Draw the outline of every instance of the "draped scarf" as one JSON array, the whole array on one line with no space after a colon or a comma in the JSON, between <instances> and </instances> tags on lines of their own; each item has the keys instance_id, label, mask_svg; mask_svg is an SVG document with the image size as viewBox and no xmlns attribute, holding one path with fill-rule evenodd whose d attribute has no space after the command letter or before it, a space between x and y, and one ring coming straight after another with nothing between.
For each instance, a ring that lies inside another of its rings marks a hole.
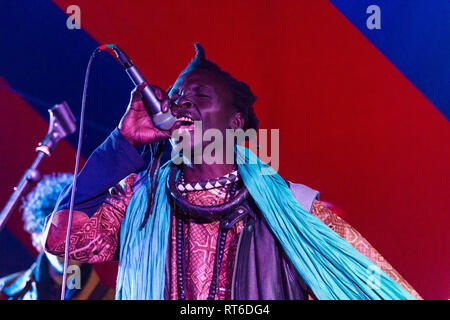
<instances>
[{"instance_id":1,"label":"draped scarf","mask_svg":"<svg viewBox=\"0 0 450 320\"><path fill-rule=\"evenodd\" d=\"M332 300L337 299L369 299L373 300L414 299L412 295L365 256L316 217L302 207L296 199L282 177L247 148L236 145L236 157L239 173L245 185L286 254L299 274L318 299ZM151 300L164 300L165 266L169 235L171 210L167 186L170 170L170 161L162 166L157 176L147 178L137 187L127 208L125 217L122 222L120 234L120 257L116 288L116 299ZM149 189L159 178L153 211L143 229L139 230L149 203Z\"/></svg>"}]
</instances>

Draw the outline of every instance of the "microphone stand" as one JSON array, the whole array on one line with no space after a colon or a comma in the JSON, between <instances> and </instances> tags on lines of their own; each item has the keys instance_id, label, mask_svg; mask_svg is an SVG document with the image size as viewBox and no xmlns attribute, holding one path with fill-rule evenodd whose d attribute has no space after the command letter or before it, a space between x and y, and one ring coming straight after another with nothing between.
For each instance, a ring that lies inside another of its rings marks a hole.
<instances>
[{"instance_id":1,"label":"microphone stand","mask_svg":"<svg viewBox=\"0 0 450 320\"><path fill-rule=\"evenodd\" d=\"M37 156L29 169L25 172L5 206L0 214L0 231L2 230L17 204L22 197L29 186L33 182L35 183L41 180L41 172L37 169L44 157L50 157L58 141L75 132L76 128L75 124L76 120L69 107L65 101L59 104L48 110L50 114L50 123L49 130L46 136L36 149L38 153Z\"/></svg>"}]
</instances>

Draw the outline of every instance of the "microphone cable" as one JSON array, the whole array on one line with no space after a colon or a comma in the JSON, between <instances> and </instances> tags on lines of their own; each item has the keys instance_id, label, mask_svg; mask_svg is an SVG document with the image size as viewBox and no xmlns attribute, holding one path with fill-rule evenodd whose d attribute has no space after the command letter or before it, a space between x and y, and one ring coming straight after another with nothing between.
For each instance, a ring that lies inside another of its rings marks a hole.
<instances>
[{"instance_id":1,"label":"microphone cable","mask_svg":"<svg viewBox=\"0 0 450 320\"><path fill-rule=\"evenodd\" d=\"M64 265L62 286L61 293L61 300L65 300L67 281L68 257L69 253L70 241L70 234L72 222L73 214L74 201L77 183L78 174L82 143L85 113L86 100L87 96L87 92L89 76L93 60L98 53L103 50L108 48L112 48L115 46L111 44L105 44L97 47L91 55L86 70L83 90L80 117L79 133L76 156L75 167L74 171L70 204L69 211L69 216L67 226L64 260Z\"/></svg>"}]
</instances>

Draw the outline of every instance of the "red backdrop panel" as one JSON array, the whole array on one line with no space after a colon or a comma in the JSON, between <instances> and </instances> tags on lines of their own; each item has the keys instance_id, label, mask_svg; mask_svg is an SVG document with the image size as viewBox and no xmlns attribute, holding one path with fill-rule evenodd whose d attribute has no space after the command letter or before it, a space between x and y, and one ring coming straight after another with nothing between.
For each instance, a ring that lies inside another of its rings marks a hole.
<instances>
[{"instance_id":1,"label":"red backdrop panel","mask_svg":"<svg viewBox=\"0 0 450 320\"><path fill-rule=\"evenodd\" d=\"M3 115L0 119L0 126L2 129L2 134L0 138L0 154L2 155L0 159L0 182L0 203L4 205L9 198L13 191L13 187L17 184L24 173L31 165L36 156L35 149L40 141L44 138L47 133L49 125L48 120L39 115L28 103L15 93L1 88L0 91L0 99L3 110ZM55 172L73 172L75 161L75 152L71 145L66 141L62 139L59 143L52 156L43 160L39 169L43 175ZM31 243L29 235L23 229L23 224L21 212L20 213L17 207L7 224L8 229L17 237L21 240L32 253L36 253ZM0 77L0 84L8 86L5 80Z\"/></svg>"},{"instance_id":2,"label":"red backdrop panel","mask_svg":"<svg viewBox=\"0 0 450 320\"><path fill-rule=\"evenodd\" d=\"M447 146L450 136L448 122L420 92L343 16L327 1L217 1L76 1L82 10L81 26L101 43L117 43L128 53L150 81L165 87L171 84L193 55L193 42L199 41L205 46L207 55L237 77L246 80L259 98L256 109L264 128L280 128L280 172L287 178L320 189L323 199L335 203L345 212L347 220L364 234L425 298L448 298L449 237L446 229L448 225L449 151ZM73 1L55 0L64 12Z\"/></svg>"}]
</instances>

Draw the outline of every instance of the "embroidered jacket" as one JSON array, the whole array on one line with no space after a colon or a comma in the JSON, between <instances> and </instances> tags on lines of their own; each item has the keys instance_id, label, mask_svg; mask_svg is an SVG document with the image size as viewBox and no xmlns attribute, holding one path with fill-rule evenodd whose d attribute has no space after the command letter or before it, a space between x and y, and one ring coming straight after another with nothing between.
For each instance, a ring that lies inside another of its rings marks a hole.
<instances>
[{"instance_id":1,"label":"embroidered jacket","mask_svg":"<svg viewBox=\"0 0 450 320\"><path fill-rule=\"evenodd\" d=\"M145 169L147 163L116 129L104 143L91 155L79 176L77 188L69 254L71 259L93 263L114 260L118 255L118 235L121 222L125 214L127 206L133 194L133 187L137 177L136 173ZM235 260L231 299L307 299L313 296L286 256L271 232L258 209L248 202L242 209L249 212L241 233ZM414 296L420 299L419 295L381 255L353 228L335 213L318 200L318 192L305 186L291 183L290 187L294 195L301 205L319 218L342 237L370 259ZM71 191L70 186L61 194L59 205L46 225L46 250L56 255L64 255L67 214ZM170 258L168 254L166 265L166 299L170 299Z\"/></svg>"}]
</instances>

